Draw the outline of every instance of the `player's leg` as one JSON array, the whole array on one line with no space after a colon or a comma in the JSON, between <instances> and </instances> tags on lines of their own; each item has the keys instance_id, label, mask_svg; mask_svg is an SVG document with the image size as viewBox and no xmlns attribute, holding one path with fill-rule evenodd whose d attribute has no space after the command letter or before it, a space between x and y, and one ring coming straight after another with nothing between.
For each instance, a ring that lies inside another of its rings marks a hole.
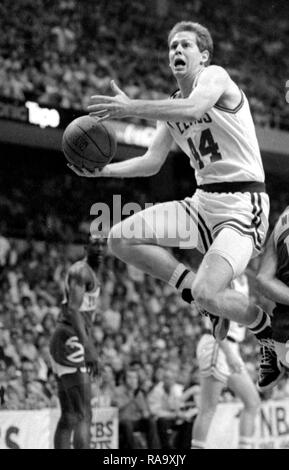
<instances>
[{"instance_id":1,"label":"player's leg","mask_svg":"<svg viewBox=\"0 0 289 470\"><path fill-rule=\"evenodd\" d=\"M71 447L72 436L76 422L76 418L73 412L73 408L72 404L70 400L70 396L65 387L63 383L63 377L57 377L58 389L58 393L60 405L60 418L59 418L54 436L54 449L70 449Z\"/></svg>"},{"instance_id":2,"label":"player's leg","mask_svg":"<svg viewBox=\"0 0 289 470\"><path fill-rule=\"evenodd\" d=\"M218 405L220 396L223 388L224 388L224 383L214 377L212 375L205 377L201 377L200 404L199 408L199 412L194 423L193 432L192 449L204 449L206 446L206 441L211 424Z\"/></svg>"},{"instance_id":3,"label":"player's leg","mask_svg":"<svg viewBox=\"0 0 289 470\"><path fill-rule=\"evenodd\" d=\"M193 272L187 269L183 264L178 262L166 248L172 247L195 248L204 249L202 244L206 243L206 237L210 236L208 230L204 228L208 232L203 236L204 242L199 240L199 228L197 216L191 217L185 208L187 207L185 202L172 201L164 204L159 204L138 213L130 217L113 227L109 235L108 244L113 254L123 261L140 269L150 275L169 283L176 288L182 293L185 289L184 300L191 302L192 300L190 288L195 276Z\"/></svg>"},{"instance_id":4,"label":"player's leg","mask_svg":"<svg viewBox=\"0 0 289 470\"><path fill-rule=\"evenodd\" d=\"M267 327L267 316L251 299L230 287L232 279L236 277L244 271L252 256L253 248L251 239L230 228L224 228L216 238L204 258L200 266L192 287L192 294L198 304L203 308L213 314L218 316L227 318L250 327L253 325L257 333L259 323L264 323L263 327Z\"/></svg>"},{"instance_id":5,"label":"player's leg","mask_svg":"<svg viewBox=\"0 0 289 470\"><path fill-rule=\"evenodd\" d=\"M216 238L202 262L192 287L192 295L202 308L218 316L227 318L247 326L256 337L261 345L261 359L258 383L259 390L264 391L271 388L281 377L284 371L279 367L276 355L270 344L272 332L270 326L271 322L269 315L265 312L248 297L234 290L229 287L232 279L244 271L252 255L253 246L250 238L243 235L229 228L224 228ZM222 320L214 324L215 336L222 340L226 335L228 327Z\"/></svg>"},{"instance_id":6,"label":"player's leg","mask_svg":"<svg viewBox=\"0 0 289 470\"><path fill-rule=\"evenodd\" d=\"M228 380L228 386L235 394L235 395L241 399L244 405L240 418L239 429L239 448L246 449L254 448L253 438L255 426L255 419L261 403L259 395L247 371L245 369L240 373L236 374L232 374Z\"/></svg>"},{"instance_id":7,"label":"player's leg","mask_svg":"<svg viewBox=\"0 0 289 470\"><path fill-rule=\"evenodd\" d=\"M89 375L85 373L78 372L77 383L70 390L70 395L71 401L73 405L74 412L77 417L77 423L74 429L73 445L74 449L90 449L90 439L91 417L92 417L91 410L91 388Z\"/></svg>"}]
</instances>

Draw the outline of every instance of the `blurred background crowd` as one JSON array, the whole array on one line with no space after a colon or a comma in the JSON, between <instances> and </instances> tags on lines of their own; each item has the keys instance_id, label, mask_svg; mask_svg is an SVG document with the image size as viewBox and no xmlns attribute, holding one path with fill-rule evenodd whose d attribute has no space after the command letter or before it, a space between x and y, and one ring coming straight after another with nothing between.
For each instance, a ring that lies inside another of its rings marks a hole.
<instances>
[{"instance_id":1,"label":"blurred background crowd","mask_svg":"<svg viewBox=\"0 0 289 470\"><path fill-rule=\"evenodd\" d=\"M93 336L100 358L100 375L96 381L94 392L95 403L101 405L110 403L108 396L100 400L98 396L104 365L110 366L112 383L120 384L125 370L134 363L139 365L139 375L145 392L150 392L157 383L162 380L167 369L173 370L174 381L186 387L192 381L198 382L198 368L195 355L196 346L202 332L201 320L192 307L188 306L171 287L144 274L108 255L105 260L102 276L102 293L97 314L94 321ZM64 276L72 261L83 255L83 247L64 244L30 241L21 241L0 236L0 358L1 370L0 383L6 390L5 408L11 409L56 406L55 382L52 374L49 353L49 340L54 330L61 305ZM243 357L255 381L258 347L253 337L249 335L242 346ZM289 393L287 383L283 382L282 388L274 390L274 397ZM182 260L192 265L191 250ZM223 399L233 399L231 394L225 393ZM254 266L252 264L248 273L250 280Z\"/></svg>"},{"instance_id":2,"label":"blurred background crowd","mask_svg":"<svg viewBox=\"0 0 289 470\"><path fill-rule=\"evenodd\" d=\"M2 0L0 6L0 96L21 100L32 99L43 104L68 108L86 109L91 95L108 92L110 80L115 79L132 98L162 98L171 94L175 86L170 73L167 56L167 33L175 22L188 19L202 23L211 30L215 44L214 63L225 66L239 85L248 94L256 125L289 129L289 122L285 99L288 64L288 16L279 3L263 0L261 9L259 2L223 0L221 8L217 8L214 2L193 1L189 0L183 1L181 7L177 0L151 0L143 1L115 0L109 3L105 0L88 0L84 2L73 0L24 0L13 2Z\"/></svg>"}]
</instances>

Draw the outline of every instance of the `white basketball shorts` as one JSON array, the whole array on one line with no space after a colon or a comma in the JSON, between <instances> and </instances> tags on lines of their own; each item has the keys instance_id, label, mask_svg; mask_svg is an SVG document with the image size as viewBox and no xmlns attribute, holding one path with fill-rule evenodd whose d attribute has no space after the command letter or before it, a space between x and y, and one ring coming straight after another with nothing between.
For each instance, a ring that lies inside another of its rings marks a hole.
<instances>
[{"instance_id":1,"label":"white basketball shorts","mask_svg":"<svg viewBox=\"0 0 289 470\"><path fill-rule=\"evenodd\" d=\"M201 253L218 253L228 261L232 267L235 278L243 272L251 258L259 254L265 239L268 230L269 200L267 193L238 193L211 193L198 189L194 195L181 201L173 201L155 205L130 217L125 220L125 225L131 227L131 237L139 240L146 238L152 242L167 247L179 247L185 249L197 248Z\"/></svg>"},{"instance_id":2,"label":"white basketball shorts","mask_svg":"<svg viewBox=\"0 0 289 470\"><path fill-rule=\"evenodd\" d=\"M211 334L204 334L198 344L197 349L197 358L199 366L201 376L206 377L212 376L216 378L215 379L227 384L228 379L232 374L227 362L225 354L221 348L219 344ZM231 342L231 346L234 351L239 357L242 363L245 371L245 366L243 361L240 355L239 348L239 344Z\"/></svg>"}]
</instances>

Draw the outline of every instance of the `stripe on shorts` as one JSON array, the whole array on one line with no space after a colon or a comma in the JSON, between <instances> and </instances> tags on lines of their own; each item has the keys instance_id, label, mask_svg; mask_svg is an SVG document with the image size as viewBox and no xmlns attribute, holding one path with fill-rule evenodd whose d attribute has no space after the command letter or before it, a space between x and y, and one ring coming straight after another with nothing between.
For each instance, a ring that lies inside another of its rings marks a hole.
<instances>
[{"instance_id":1,"label":"stripe on shorts","mask_svg":"<svg viewBox=\"0 0 289 470\"><path fill-rule=\"evenodd\" d=\"M214 234L227 226L235 229L244 235L251 236L253 240L254 245L257 250L260 250L262 245L262 241L260 233L259 228L262 222L261 215L263 211L262 206L262 202L261 197L259 193L255 193L251 195L251 202L253 206L252 215L254 216L250 225L244 223L237 219L233 218L223 222L216 224L213 228L213 232Z\"/></svg>"},{"instance_id":2,"label":"stripe on shorts","mask_svg":"<svg viewBox=\"0 0 289 470\"><path fill-rule=\"evenodd\" d=\"M216 366L218 358L219 352L219 346L217 342L214 345L214 346L211 362L211 367L212 367Z\"/></svg>"},{"instance_id":3,"label":"stripe on shorts","mask_svg":"<svg viewBox=\"0 0 289 470\"><path fill-rule=\"evenodd\" d=\"M251 237L254 245L258 250L261 248L258 243L256 234L254 230L255 229L249 229L246 227L244 228L243 224L239 223L236 219L229 219L229 220L225 222L217 228L217 230L214 229L214 233L216 236L216 233L220 231L222 229L228 227L230 227L234 229L240 233L244 235L249 236Z\"/></svg>"},{"instance_id":4,"label":"stripe on shorts","mask_svg":"<svg viewBox=\"0 0 289 470\"><path fill-rule=\"evenodd\" d=\"M254 216L252 222L255 228L259 244L260 244L261 246L262 242L261 236L258 230L262 222L261 216L263 211L262 206L262 201L260 193L254 193L252 194L251 195L251 200L253 207L253 214Z\"/></svg>"},{"instance_id":5,"label":"stripe on shorts","mask_svg":"<svg viewBox=\"0 0 289 470\"><path fill-rule=\"evenodd\" d=\"M180 201L180 203L187 213L197 226L198 230L205 252L207 252L209 248L213 241L210 231L206 224L204 220L200 215L195 208L192 207L188 201L184 200L185 201Z\"/></svg>"},{"instance_id":6,"label":"stripe on shorts","mask_svg":"<svg viewBox=\"0 0 289 470\"><path fill-rule=\"evenodd\" d=\"M191 204L187 201L184 202L187 202L189 205L190 209L200 221L200 222L206 231L209 241L210 246L213 242L213 239L210 231L208 227L207 226L205 221L201 215L194 206L190 205Z\"/></svg>"}]
</instances>

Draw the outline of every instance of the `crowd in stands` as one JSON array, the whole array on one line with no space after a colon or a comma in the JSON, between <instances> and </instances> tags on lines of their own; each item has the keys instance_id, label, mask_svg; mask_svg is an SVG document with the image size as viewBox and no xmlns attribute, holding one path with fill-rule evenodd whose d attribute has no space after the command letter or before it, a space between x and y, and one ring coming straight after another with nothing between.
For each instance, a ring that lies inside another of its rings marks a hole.
<instances>
[{"instance_id":1,"label":"crowd in stands","mask_svg":"<svg viewBox=\"0 0 289 470\"><path fill-rule=\"evenodd\" d=\"M91 95L109 92L110 79L115 79L132 98L164 98L174 90L175 85L169 71L167 55L167 33L177 21L190 20L202 23L211 30L215 43L214 63L225 66L239 85L249 96L256 124L289 129L288 104L285 99L288 64L288 24L288 4L279 1L273 4L268 0L263 1L261 9L258 1L225 0L219 8L213 2L183 1L181 7L177 0L136 1L116 0L109 2L105 0L78 2L74 0L17 0L13 2L2 0L0 6L0 96L20 100L32 99L47 105L86 110Z\"/></svg>"},{"instance_id":2,"label":"crowd in stands","mask_svg":"<svg viewBox=\"0 0 289 470\"><path fill-rule=\"evenodd\" d=\"M121 384L124 371L134 362L144 393L154 390L155 385L166 379L187 387L193 379L197 382L196 344L202 332L201 320L191 307L187 306L169 286L125 265L111 256L106 256L102 278L102 293L98 311L94 322L93 335L99 354L102 371L102 382L94 385L94 401L100 406L109 405L115 398L111 393L111 383ZM62 292L64 276L70 263L82 254L82 248L38 242L21 242L0 236L0 264L1 268L0 289L0 362L1 366L0 385L6 385L5 405L8 409L56 406L55 380L51 371L49 352L49 339L54 329L61 306ZM250 335L243 345L243 354L254 379L256 372L256 365L258 346ZM152 391L151 407L157 415L158 406Z\"/></svg>"},{"instance_id":3,"label":"crowd in stands","mask_svg":"<svg viewBox=\"0 0 289 470\"><path fill-rule=\"evenodd\" d=\"M169 286L152 278L108 255L105 259L101 282L102 293L93 328L93 335L100 360L99 374L92 382L92 404L97 407L118 406L122 440L120 446L159 448L189 446L191 426L197 411L199 375L196 357L196 345L202 333L202 322L196 311L182 301L177 293ZM79 179L56 174L53 179L39 174L37 182L42 191L34 196L25 178L11 186L11 195L7 186L2 194L1 211L6 207L0 226L0 397L1 409L37 409L58 406L56 378L52 372L49 353L49 340L54 330L61 307L64 277L70 264L83 255L83 243L79 244L79 229L83 230L82 242L86 239L90 221L80 216L84 211L77 204L89 204L95 195L95 186L86 184L85 189L75 185ZM256 381L257 360L259 347L253 337L248 334L242 346L242 354L252 378ZM118 180L111 183L111 194L119 193L128 201L141 201L146 199L141 184L127 186ZM286 205L287 191L281 192L281 180L276 192L269 182L271 199L271 225ZM289 381L285 378L272 393L263 399L289 397ZM185 263L197 267L191 251L176 250L175 254ZM257 260L250 265L247 273L254 296L254 272ZM226 388L221 396L223 401L235 400L233 394ZM57 230L49 223L53 206L60 211L54 214ZM108 185L104 188L98 184L99 197L108 193ZM39 220L44 230L39 232ZM16 226L21 221L29 224Z\"/></svg>"}]
</instances>

